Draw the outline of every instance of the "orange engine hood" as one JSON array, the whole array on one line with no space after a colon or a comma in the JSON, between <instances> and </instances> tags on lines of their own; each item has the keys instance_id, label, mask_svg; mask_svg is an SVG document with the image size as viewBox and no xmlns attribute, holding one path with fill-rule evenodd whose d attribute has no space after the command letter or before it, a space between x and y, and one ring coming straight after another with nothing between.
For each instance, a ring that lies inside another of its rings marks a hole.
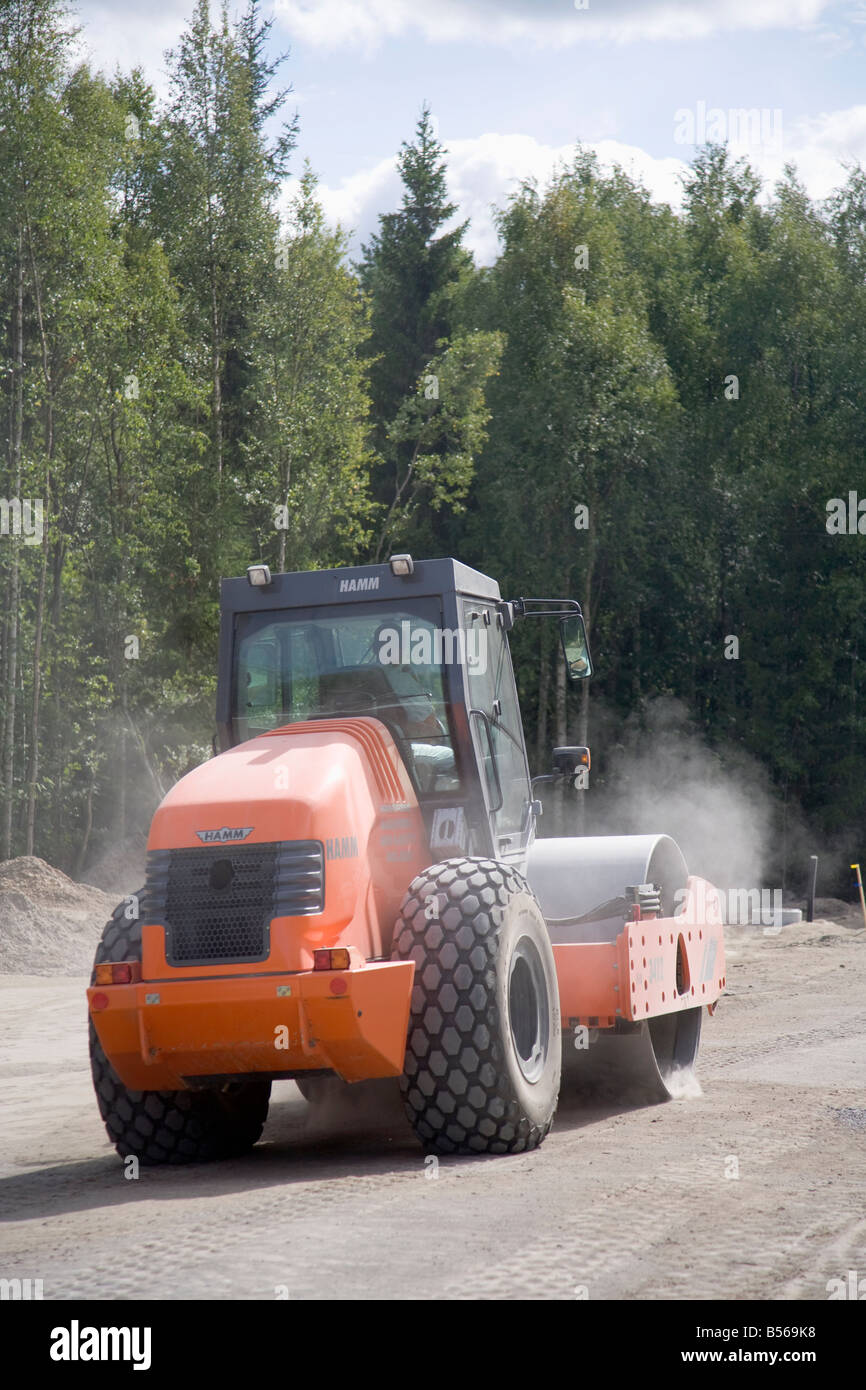
<instances>
[{"instance_id":1,"label":"orange engine hood","mask_svg":"<svg viewBox=\"0 0 866 1390\"><path fill-rule=\"evenodd\" d=\"M271 954L267 963L215 965L219 974L311 969L314 948L353 944L368 958L389 955L394 920L407 885L431 860L425 826L411 782L394 741L384 725L369 717L295 723L230 749L189 773L168 793L152 819L148 851L198 848L211 853L223 843L226 848L295 841L316 841L322 845L325 871L324 911L310 915L274 919L271 926ZM143 920L144 978L169 969L164 960L164 932Z\"/></svg>"}]
</instances>

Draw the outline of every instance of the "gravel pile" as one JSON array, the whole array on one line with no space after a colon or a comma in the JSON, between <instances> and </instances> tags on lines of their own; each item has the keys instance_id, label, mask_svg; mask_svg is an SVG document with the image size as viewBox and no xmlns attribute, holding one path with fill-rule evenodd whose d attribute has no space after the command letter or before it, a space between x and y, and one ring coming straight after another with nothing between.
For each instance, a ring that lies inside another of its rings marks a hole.
<instances>
[{"instance_id":1,"label":"gravel pile","mask_svg":"<svg viewBox=\"0 0 866 1390\"><path fill-rule=\"evenodd\" d=\"M0 973L49 976L89 974L96 946L104 926L117 902L117 898L89 885L77 883L39 858L25 856L0 863Z\"/></svg>"}]
</instances>

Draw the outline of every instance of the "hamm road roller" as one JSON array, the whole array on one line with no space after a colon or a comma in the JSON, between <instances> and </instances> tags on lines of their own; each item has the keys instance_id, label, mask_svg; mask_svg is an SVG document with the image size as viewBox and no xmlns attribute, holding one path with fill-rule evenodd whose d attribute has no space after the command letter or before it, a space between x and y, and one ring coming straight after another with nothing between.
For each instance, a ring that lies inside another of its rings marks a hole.
<instances>
[{"instance_id":1,"label":"hamm road roller","mask_svg":"<svg viewBox=\"0 0 866 1390\"><path fill-rule=\"evenodd\" d=\"M417 561L401 554L382 565L274 575L262 564L222 583L215 756L183 777L157 808L148 837L146 885L118 906L98 946L88 998L92 1068L99 1109L118 1152L151 1164L201 1161L244 1153L261 1136L273 1080L294 1079L311 1103L329 1088L398 1077L406 1114L425 1149L441 1153L516 1153L540 1145L552 1124L561 1088L594 1078L651 1102L676 1094L696 1062L703 1008L712 1010L725 985L722 915L717 890L689 873L677 845L665 835L535 838L541 806L530 778L508 638L515 623L557 621L569 680L590 679L592 664L582 612L575 599L502 599L497 582L453 559ZM590 751L560 746L543 780L585 785Z\"/></svg>"}]
</instances>

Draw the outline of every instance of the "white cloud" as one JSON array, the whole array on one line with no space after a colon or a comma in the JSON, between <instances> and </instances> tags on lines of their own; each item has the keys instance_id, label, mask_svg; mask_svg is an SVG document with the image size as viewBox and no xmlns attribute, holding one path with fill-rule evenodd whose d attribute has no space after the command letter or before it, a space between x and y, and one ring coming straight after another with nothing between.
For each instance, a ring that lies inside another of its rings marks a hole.
<instances>
[{"instance_id":1,"label":"white cloud","mask_svg":"<svg viewBox=\"0 0 866 1390\"><path fill-rule=\"evenodd\" d=\"M413 31L433 42L471 41L531 43L539 47L577 43L591 38L621 41L668 39L698 39L726 31L789 29L816 24L832 0L588 0L587 8L578 8L576 0L434 0L429 5L423 0L276 0L275 9L292 37L320 47L360 46L369 50L385 40Z\"/></svg>"},{"instance_id":2,"label":"white cloud","mask_svg":"<svg viewBox=\"0 0 866 1390\"><path fill-rule=\"evenodd\" d=\"M502 207L524 179L534 178L542 188L558 166L572 161L576 145L550 146L528 135L486 133L477 138L446 140L449 196L459 209L452 222L471 219L466 242L480 264L490 264L496 258L498 243L493 217L493 206ZM377 228L379 214L399 208L402 190L395 160L392 156L354 174L334 187L322 182L317 192L330 225L339 221L345 230L354 232L351 254L358 256L361 246ZM681 195L679 175L686 170L686 163L676 158L655 158L637 147L612 140L602 140L586 147L594 149L605 169L616 162L645 183L653 197L678 207ZM290 180L284 192L284 209L297 189L297 180Z\"/></svg>"},{"instance_id":3,"label":"white cloud","mask_svg":"<svg viewBox=\"0 0 866 1390\"><path fill-rule=\"evenodd\" d=\"M577 149L574 143L558 146L544 145L528 135L500 135L489 133L476 139L448 141L449 192L460 207L460 218L472 219L466 240L480 264L489 264L495 259L498 242L492 214L492 204L501 207L525 179L533 178L543 188L558 167L571 162ZM655 158L639 148L613 140L603 140L586 145L595 151L603 168L609 170L615 162L644 182L654 198L678 205L682 189L677 176L687 168L684 162L674 158Z\"/></svg>"},{"instance_id":4,"label":"white cloud","mask_svg":"<svg viewBox=\"0 0 866 1390\"><path fill-rule=\"evenodd\" d=\"M799 178L812 198L821 200L844 181L847 165L859 161L866 164L866 105L783 121L782 110L751 110L711 108L701 101L693 111L684 109L675 113L675 125L679 131L688 128L688 141L683 150L684 156L691 160L695 151L694 146L708 140L727 142L734 158L744 158L763 179L769 196L777 179L781 177L787 164L794 163Z\"/></svg>"},{"instance_id":5,"label":"white cloud","mask_svg":"<svg viewBox=\"0 0 866 1390\"><path fill-rule=\"evenodd\" d=\"M334 227L338 224L347 232L357 233L352 242L352 256L360 254L360 246L377 227L379 213L398 209L401 196L401 184L395 155L344 178L336 187L320 181L317 190L317 197L322 206L327 222ZM280 201L280 212L283 219L287 216L291 202L299 191L300 178L295 177L285 180Z\"/></svg>"},{"instance_id":6,"label":"white cloud","mask_svg":"<svg viewBox=\"0 0 866 1390\"><path fill-rule=\"evenodd\" d=\"M76 17L80 30L78 45L81 56L88 58L92 65L111 76L118 65L125 73L139 65L161 98L167 94L168 82L164 58L165 51L177 44L192 10L191 0L162 0L159 9L126 7L119 14L117 5L100 0L77 0Z\"/></svg>"},{"instance_id":7,"label":"white cloud","mask_svg":"<svg viewBox=\"0 0 866 1390\"><path fill-rule=\"evenodd\" d=\"M858 161L866 165L866 104L848 108L798 120L790 131L785 132L782 152L752 158L751 162L766 179L774 180L780 176L786 163L793 162L801 179L812 198L823 199L845 180L845 165Z\"/></svg>"},{"instance_id":8,"label":"white cloud","mask_svg":"<svg viewBox=\"0 0 866 1390\"><path fill-rule=\"evenodd\" d=\"M479 264L491 264L497 255L498 243L492 207L502 207L525 179L535 179L542 189L557 168L572 161L576 145L551 146L524 134L488 133L472 139L446 139L449 195L460 209L453 222L471 219L466 241ZM731 152L744 155L766 182L768 196L788 161L793 162L811 197L822 200L845 180L845 164L859 159L866 165L866 105L799 120L784 136L782 148L735 149ZM361 246L377 228L379 213L398 209L402 192L395 158L389 158L358 171L337 185L319 184L319 195L328 221L353 232L352 256L358 256ZM611 139L585 142L585 147L594 150L605 171L617 164L645 185L654 201L665 202L677 210L682 204L682 176L687 173L693 150L685 147L682 158L653 156L640 147ZM286 204L297 185L293 180L286 189Z\"/></svg>"}]
</instances>

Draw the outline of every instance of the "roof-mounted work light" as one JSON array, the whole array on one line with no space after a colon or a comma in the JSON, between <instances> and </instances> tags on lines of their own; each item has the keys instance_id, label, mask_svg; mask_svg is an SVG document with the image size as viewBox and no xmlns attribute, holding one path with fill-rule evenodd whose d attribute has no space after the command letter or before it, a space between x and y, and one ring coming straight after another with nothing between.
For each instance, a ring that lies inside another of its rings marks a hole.
<instances>
[{"instance_id":1,"label":"roof-mounted work light","mask_svg":"<svg viewBox=\"0 0 866 1390\"><path fill-rule=\"evenodd\" d=\"M253 587L268 587L271 583L271 574L268 564L261 564L259 565L252 565L248 567L246 572L249 584Z\"/></svg>"},{"instance_id":2,"label":"roof-mounted work light","mask_svg":"<svg viewBox=\"0 0 866 1390\"><path fill-rule=\"evenodd\" d=\"M410 554L400 554L390 557L389 562L392 573L395 577L405 577L414 574L414 563Z\"/></svg>"}]
</instances>

